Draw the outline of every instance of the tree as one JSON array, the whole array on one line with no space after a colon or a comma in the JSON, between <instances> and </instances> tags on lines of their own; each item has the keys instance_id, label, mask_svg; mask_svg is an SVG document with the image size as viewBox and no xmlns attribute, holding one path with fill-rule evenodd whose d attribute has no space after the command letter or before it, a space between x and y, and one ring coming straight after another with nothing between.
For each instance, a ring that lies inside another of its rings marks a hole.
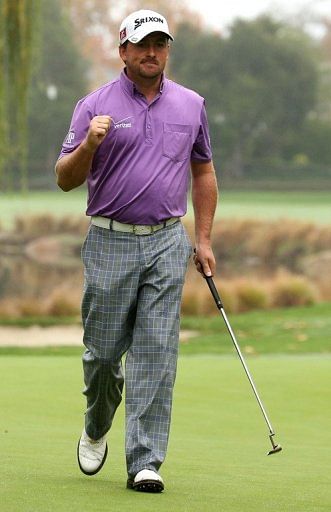
<instances>
[{"instance_id":1,"label":"tree","mask_svg":"<svg viewBox=\"0 0 331 512\"><path fill-rule=\"evenodd\" d=\"M1 68L0 79L0 111L1 117L0 132L3 150L0 159L0 172L6 162L19 170L21 186L23 190L27 189L27 102L33 58L35 28L40 8L40 0L2 0L0 7L0 64ZM7 168L2 180L3 186L11 186L11 174Z\"/></svg>"},{"instance_id":2,"label":"tree","mask_svg":"<svg viewBox=\"0 0 331 512\"><path fill-rule=\"evenodd\" d=\"M325 32L321 42L321 48L322 52L320 66L320 73L321 77L319 86L318 97L318 103L316 111L317 117L325 122L331 123L331 18L324 17L320 22L323 27Z\"/></svg>"},{"instance_id":3,"label":"tree","mask_svg":"<svg viewBox=\"0 0 331 512\"><path fill-rule=\"evenodd\" d=\"M78 99L85 95L88 91L87 84L88 68L73 40L71 25L65 11L61 9L60 2L56 0L48 1L44 0L42 4L39 61L32 78L32 85L29 97L29 166L32 186L37 188L54 186L54 165L70 122L73 109Z\"/></svg>"},{"instance_id":4,"label":"tree","mask_svg":"<svg viewBox=\"0 0 331 512\"><path fill-rule=\"evenodd\" d=\"M236 20L228 37L222 39L216 35L199 33L188 26L182 28L173 49L172 64L172 72L181 81L201 92L206 98L216 159L225 164L225 169L233 175L242 175L244 171L244 164L252 159L277 158L281 156L282 147L288 135L300 129L316 100L317 70L310 41L307 36L285 24L264 15L252 21Z\"/></svg>"}]
</instances>

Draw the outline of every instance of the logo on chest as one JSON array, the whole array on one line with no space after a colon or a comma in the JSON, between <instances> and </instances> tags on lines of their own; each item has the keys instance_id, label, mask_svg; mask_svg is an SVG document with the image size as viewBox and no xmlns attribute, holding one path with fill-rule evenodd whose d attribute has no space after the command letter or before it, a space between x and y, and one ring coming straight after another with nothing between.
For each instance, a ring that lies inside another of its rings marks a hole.
<instances>
[{"instance_id":1,"label":"logo on chest","mask_svg":"<svg viewBox=\"0 0 331 512\"><path fill-rule=\"evenodd\" d=\"M132 128L133 125L133 121L132 116L128 116L130 117L127 117L118 121L113 120L113 124L115 129L127 129Z\"/></svg>"}]
</instances>

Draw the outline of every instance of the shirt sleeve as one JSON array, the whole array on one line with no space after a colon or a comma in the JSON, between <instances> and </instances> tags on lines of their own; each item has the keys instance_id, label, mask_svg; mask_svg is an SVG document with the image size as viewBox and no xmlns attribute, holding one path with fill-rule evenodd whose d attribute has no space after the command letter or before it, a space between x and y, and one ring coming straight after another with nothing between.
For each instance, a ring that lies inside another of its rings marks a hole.
<instances>
[{"instance_id":1,"label":"shirt sleeve","mask_svg":"<svg viewBox=\"0 0 331 512\"><path fill-rule=\"evenodd\" d=\"M206 162L210 162L212 159L212 154L208 123L206 110L204 103L201 110L200 121L200 125L198 134L193 146L191 154L191 160L195 161Z\"/></svg>"},{"instance_id":2,"label":"shirt sleeve","mask_svg":"<svg viewBox=\"0 0 331 512\"><path fill-rule=\"evenodd\" d=\"M86 100L82 99L77 104L74 111L71 122L69 130L63 142L61 151L59 157L60 158L66 154L70 153L76 149L81 143L85 138L89 128L90 122L93 117L91 109L87 103Z\"/></svg>"}]
</instances>

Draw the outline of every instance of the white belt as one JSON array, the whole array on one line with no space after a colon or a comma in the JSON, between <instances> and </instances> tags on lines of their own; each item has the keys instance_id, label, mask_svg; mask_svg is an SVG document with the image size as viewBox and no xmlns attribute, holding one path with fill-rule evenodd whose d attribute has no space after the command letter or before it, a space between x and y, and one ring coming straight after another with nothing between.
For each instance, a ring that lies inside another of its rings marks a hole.
<instances>
[{"instance_id":1,"label":"white belt","mask_svg":"<svg viewBox=\"0 0 331 512\"><path fill-rule=\"evenodd\" d=\"M98 216L91 216L91 223L96 226L103 228L126 233L131 233L137 235L149 235L154 233L166 227L174 224L179 221L179 217L170 218L160 224L154 225L138 225L122 223L115 220L104 217Z\"/></svg>"}]
</instances>

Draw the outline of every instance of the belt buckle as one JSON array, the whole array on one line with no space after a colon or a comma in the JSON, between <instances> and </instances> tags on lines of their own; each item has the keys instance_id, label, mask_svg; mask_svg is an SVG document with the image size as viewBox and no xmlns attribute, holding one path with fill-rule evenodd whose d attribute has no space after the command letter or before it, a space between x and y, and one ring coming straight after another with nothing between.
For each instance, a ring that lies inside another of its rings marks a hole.
<instances>
[{"instance_id":1,"label":"belt buckle","mask_svg":"<svg viewBox=\"0 0 331 512\"><path fill-rule=\"evenodd\" d=\"M133 233L136 235L148 235L153 233L153 226L141 225L133 225Z\"/></svg>"}]
</instances>

